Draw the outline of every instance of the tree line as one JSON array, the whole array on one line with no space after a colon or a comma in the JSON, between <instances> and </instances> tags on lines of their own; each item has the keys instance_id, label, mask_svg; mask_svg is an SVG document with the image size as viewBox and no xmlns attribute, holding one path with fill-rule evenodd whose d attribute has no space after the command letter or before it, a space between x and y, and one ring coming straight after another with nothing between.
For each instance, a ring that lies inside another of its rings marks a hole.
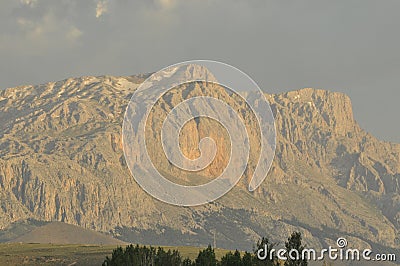
<instances>
[{"instance_id":1,"label":"tree line","mask_svg":"<svg viewBox=\"0 0 400 266\"><path fill-rule=\"evenodd\" d=\"M230 251L223 256L220 260L217 260L214 248L210 245L206 248L199 251L197 258L193 260L187 258L183 258L178 250L170 250L166 251L162 248L149 247L136 245L130 245L125 248L119 247L113 250L111 258L107 256L103 264L103 266L166 266L256 266L260 265L275 266L279 265L290 266L304 266L308 265L307 260L302 258L292 259L289 257L284 261L280 261L276 255L271 251L276 247L276 243L271 243L268 238L264 237L257 242L253 249L253 252L248 252ZM301 233L295 231L285 243L285 248L288 252L291 250L296 250L301 254L304 248L302 241ZM261 260L260 255L263 257Z\"/></svg>"}]
</instances>

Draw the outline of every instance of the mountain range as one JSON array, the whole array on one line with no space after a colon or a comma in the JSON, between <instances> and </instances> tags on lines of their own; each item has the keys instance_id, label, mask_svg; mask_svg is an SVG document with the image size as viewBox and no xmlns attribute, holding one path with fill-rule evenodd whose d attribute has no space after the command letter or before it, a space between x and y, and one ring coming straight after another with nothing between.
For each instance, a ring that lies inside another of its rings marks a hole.
<instances>
[{"instance_id":1,"label":"mountain range","mask_svg":"<svg viewBox=\"0 0 400 266\"><path fill-rule=\"evenodd\" d=\"M355 120L350 99L345 94L308 88L281 94L265 94L275 117L276 136L276 152L274 161L266 179L256 191L248 192L247 186L254 162L252 155L244 177L236 187L217 201L197 207L179 207L160 202L143 191L133 178L126 164L122 147L121 128L126 107L134 91L150 75L136 75L125 77L104 76L75 78L34 86L23 86L0 90L0 228L5 232L22 221L31 225L24 232L32 230L42 221L59 221L106 233L126 242L159 245L207 245L215 240L220 248L250 250L258 237L267 236L273 241L281 243L295 230L302 232L306 245L317 249L335 244L338 237L345 237L352 247L372 248L376 251L400 253L400 144L380 141L360 127ZM226 133L216 123L201 117L199 121L190 121L185 127L180 144L185 155L191 158L198 156L197 140L207 135L216 138L219 150L224 151L228 148ZM210 94L227 102L232 106L241 106L236 98L209 84L199 82L175 89L161 99L157 108L150 118L157 126L157 119L170 111L172 107L186 98L204 93L206 87ZM161 153L160 148L151 146L149 155L159 163L160 170L171 179L183 183L201 183L219 174L227 162L226 152L219 152L210 166L200 173L186 174L171 166ZM248 119L247 129L253 129L251 115L244 111L243 117ZM152 137L157 140L158 127L149 128ZM251 142L252 153L257 154L257 145ZM257 131L253 130L251 134L257 136Z\"/></svg>"}]
</instances>

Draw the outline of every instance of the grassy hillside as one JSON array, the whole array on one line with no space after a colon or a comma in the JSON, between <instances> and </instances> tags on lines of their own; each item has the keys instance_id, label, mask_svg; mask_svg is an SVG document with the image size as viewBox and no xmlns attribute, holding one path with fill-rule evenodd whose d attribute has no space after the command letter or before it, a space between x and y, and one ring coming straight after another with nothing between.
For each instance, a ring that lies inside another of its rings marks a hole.
<instances>
[{"instance_id":1,"label":"grassy hillside","mask_svg":"<svg viewBox=\"0 0 400 266\"><path fill-rule=\"evenodd\" d=\"M72 265L101 265L106 256L111 256L112 252L117 246L113 245L65 245L43 244L29 244L7 243L5 244L0 244L0 265ZM166 250L171 249L178 249L183 257L195 258L201 248L197 247L165 247ZM215 251L218 259L220 259L228 250L216 249Z\"/></svg>"},{"instance_id":2,"label":"grassy hillside","mask_svg":"<svg viewBox=\"0 0 400 266\"><path fill-rule=\"evenodd\" d=\"M39 221L34 219L28 219L26 220L21 220L13 223L9 226L8 227L1 230L0 231L0 243L12 241L12 240L22 236L34 230L34 229L47 224L50 222Z\"/></svg>"},{"instance_id":3,"label":"grassy hillside","mask_svg":"<svg viewBox=\"0 0 400 266\"><path fill-rule=\"evenodd\" d=\"M20 243L41 243L64 244L76 244L80 243L100 245L123 245L127 243L98 232L82 228L77 226L64 223L60 222L53 222L42 226L38 227L27 233L21 236L11 240L8 242Z\"/></svg>"},{"instance_id":4,"label":"grassy hillside","mask_svg":"<svg viewBox=\"0 0 400 266\"><path fill-rule=\"evenodd\" d=\"M0 265L23 265L21 264L30 265L101 265L107 255L109 255L116 246L79 245L64 245L42 244L30 244L8 243L0 245Z\"/></svg>"}]
</instances>

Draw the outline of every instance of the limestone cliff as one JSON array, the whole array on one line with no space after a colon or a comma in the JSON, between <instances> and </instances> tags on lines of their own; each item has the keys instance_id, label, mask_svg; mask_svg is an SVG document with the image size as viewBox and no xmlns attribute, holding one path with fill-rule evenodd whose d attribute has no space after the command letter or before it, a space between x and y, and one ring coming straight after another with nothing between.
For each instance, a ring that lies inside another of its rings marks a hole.
<instances>
[{"instance_id":1,"label":"limestone cliff","mask_svg":"<svg viewBox=\"0 0 400 266\"><path fill-rule=\"evenodd\" d=\"M121 143L121 126L126 105L135 89L146 77L146 75L127 77L84 77L36 86L27 86L7 89L0 92L0 227L5 228L13 222L29 218L50 221L62 221L105 232L110 232L122 239L137 242L167 241L171 244L210 244L214 230L221 246L232 248L250 248L253 241L261 235L269 235L274 239L282 239L295 229L301 230L310 246L320 246L333 241L339 236L345 236L355 245L400 248L400 145L379 141L359 127L354 119L350 99L344 94L312 89L304 89L277 95L267 95L276 119L277 141L276 157L269 175L260 188L253 193L247 192L246 177L241 184L215 203L193 208L175 207L155 200L141 189L131 176L126 166ZM212 165L196 176L183 174L164 162L161 167L171 178L183 183L194 181L201 183L219 174L226 163L227 135L219 125L205 118L187 124L180 139L183 152L189 157L198 157L197 143L199 139L207 135L217 140L219 152ZM204 84L192 84L163 98L151 119L158 118L170 110L173 104L201 90ZM215 88L214 94L240 109L242 104ZM158 160L164 160L158 147L154 146L152 156ZM252 123L252 118L247 126L254 138L258 133ZM251 143L253 155L258 153L257 144ZM250 175L255 162L251 162L245 176ZM243 116L251 119L251 114L244 112ZM154 133L154 141L159 137Z\"/></svg>"}]
</instances>

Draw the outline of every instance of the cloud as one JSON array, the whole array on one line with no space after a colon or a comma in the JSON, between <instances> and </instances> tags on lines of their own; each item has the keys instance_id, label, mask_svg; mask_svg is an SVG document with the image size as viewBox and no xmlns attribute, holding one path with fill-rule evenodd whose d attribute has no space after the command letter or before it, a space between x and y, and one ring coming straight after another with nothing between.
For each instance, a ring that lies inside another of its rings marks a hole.
<instances>
[{"instance_id":1,"label":"cloud","mask_svg":"<svg viewBox=\"0 0 400 266\"><path fill-rule=\"evenodd\" d=\"M21 0L21 3L28 6L33 7L37 4L37 0Z\"/></svg>"},{"instance_id":2,"label":"cloud","mask_svg":"<svg viewBox=\"0 0 400 266\"><path fill-rule=\"evenodd\" d=\"M176 6L177 2L177 0L155 0L156 4L162 8L165 9L170 9Z\"/></svg>"},{"instance_id":3,"label":"cloud","mask_svg":"<svg viewBox=\"0 0 400 266\"><path fill-rule=\"evenodd\" d=\"M45 52L49 49L56 47L71 47L77 44L77 42L83 33L80 29L68 20L62 19L53 12L49 11L41 17L27 17L21 16L16 18L17 30L13 34L8 36L10 40L13 39L19 39L21 44L29 44L29 49L22 49L26 52L30 51L35 54L40 54ZM11 50L11 47L7 48Z\"/></svg>"},{"instance_id":4,"label":"cloud","mask_svg":"<svg viewBox=\"0 0 400 266\"><path fill-rule=\"evenodd\" d=\"M97 2L96 11L96 18L98 18L102 16L104 14L108 12L108 2L105 0L99 0L101 1Z\"/></svg>"},{"instance_id":5,"label":"cloud","mask_svg":"<svg viewBox=\"0 0 400 266\"><path fill-rule=\"evenodd\" d=\"M366 101L354 101L354 105L359 111L358 121L363 124L379 112L385 119L376 119L374 132L382 131L388 136L399 139L400 126L394 122L384 126L378 122L397 121L395 109L386 115L388 106L395 106L396 97L391 97L379 108L369 108L377 103L372 96L378 86L381 95L391 95L398 93L400 52L399 17L400 0L390 0L377 4L376 0L364 0L362 5L354 5L345 0L327 2L314 0L299 3L294 1L252 0L248 1L238 0L94 0L0 0L0 59L0 87L19 85L23 83L38 83L70 76L111 74L120 75L154 71L169 64L196 58L207 58L226 62L237 66L250 74L263 87L274 93L301 87L325 87L349 93L355 99L359 98ZM368 89L370 96L361 93ZM65 62L55 66L55 62ZM40 68L37 60L40 55Z\"/></svg>"},{"instance_id":6,"label":"cloud","mask_svg":"<svg viewBox=\"0 0 400 266\"><path fill-rule=\"evenodd\" d=\"M17 24L19 25L22 30L30 30L34 28L35 27L35 23L32 21L28 19L24 18L18 18L17 20Z\"/></svg>"},{"instance_id":7,"label":"cloud","mask_svg":"<svg viewBox=\"0 0 400 266\"><path fill-rule=\"evenodd\" d=\"M66 33L66 38L69 42L74 43L83 35L83 32L74 26L71 26L70 30Z\"/></svg>"},{"instance_id":8,"label":"cloud","mask_svg":"<svg viewBox=\"0 0 400 266\"><path fill-rule=\"evenodd\" d=\"M57 22L55 17L52 13L48 13L39 20L34 20L22 17L18 18L17 21L22 33L29 39L32 41L37 40L35 41L42 39L48 34L50 34L56 30L57 26Z\"/></svg>"}]
</instances>

